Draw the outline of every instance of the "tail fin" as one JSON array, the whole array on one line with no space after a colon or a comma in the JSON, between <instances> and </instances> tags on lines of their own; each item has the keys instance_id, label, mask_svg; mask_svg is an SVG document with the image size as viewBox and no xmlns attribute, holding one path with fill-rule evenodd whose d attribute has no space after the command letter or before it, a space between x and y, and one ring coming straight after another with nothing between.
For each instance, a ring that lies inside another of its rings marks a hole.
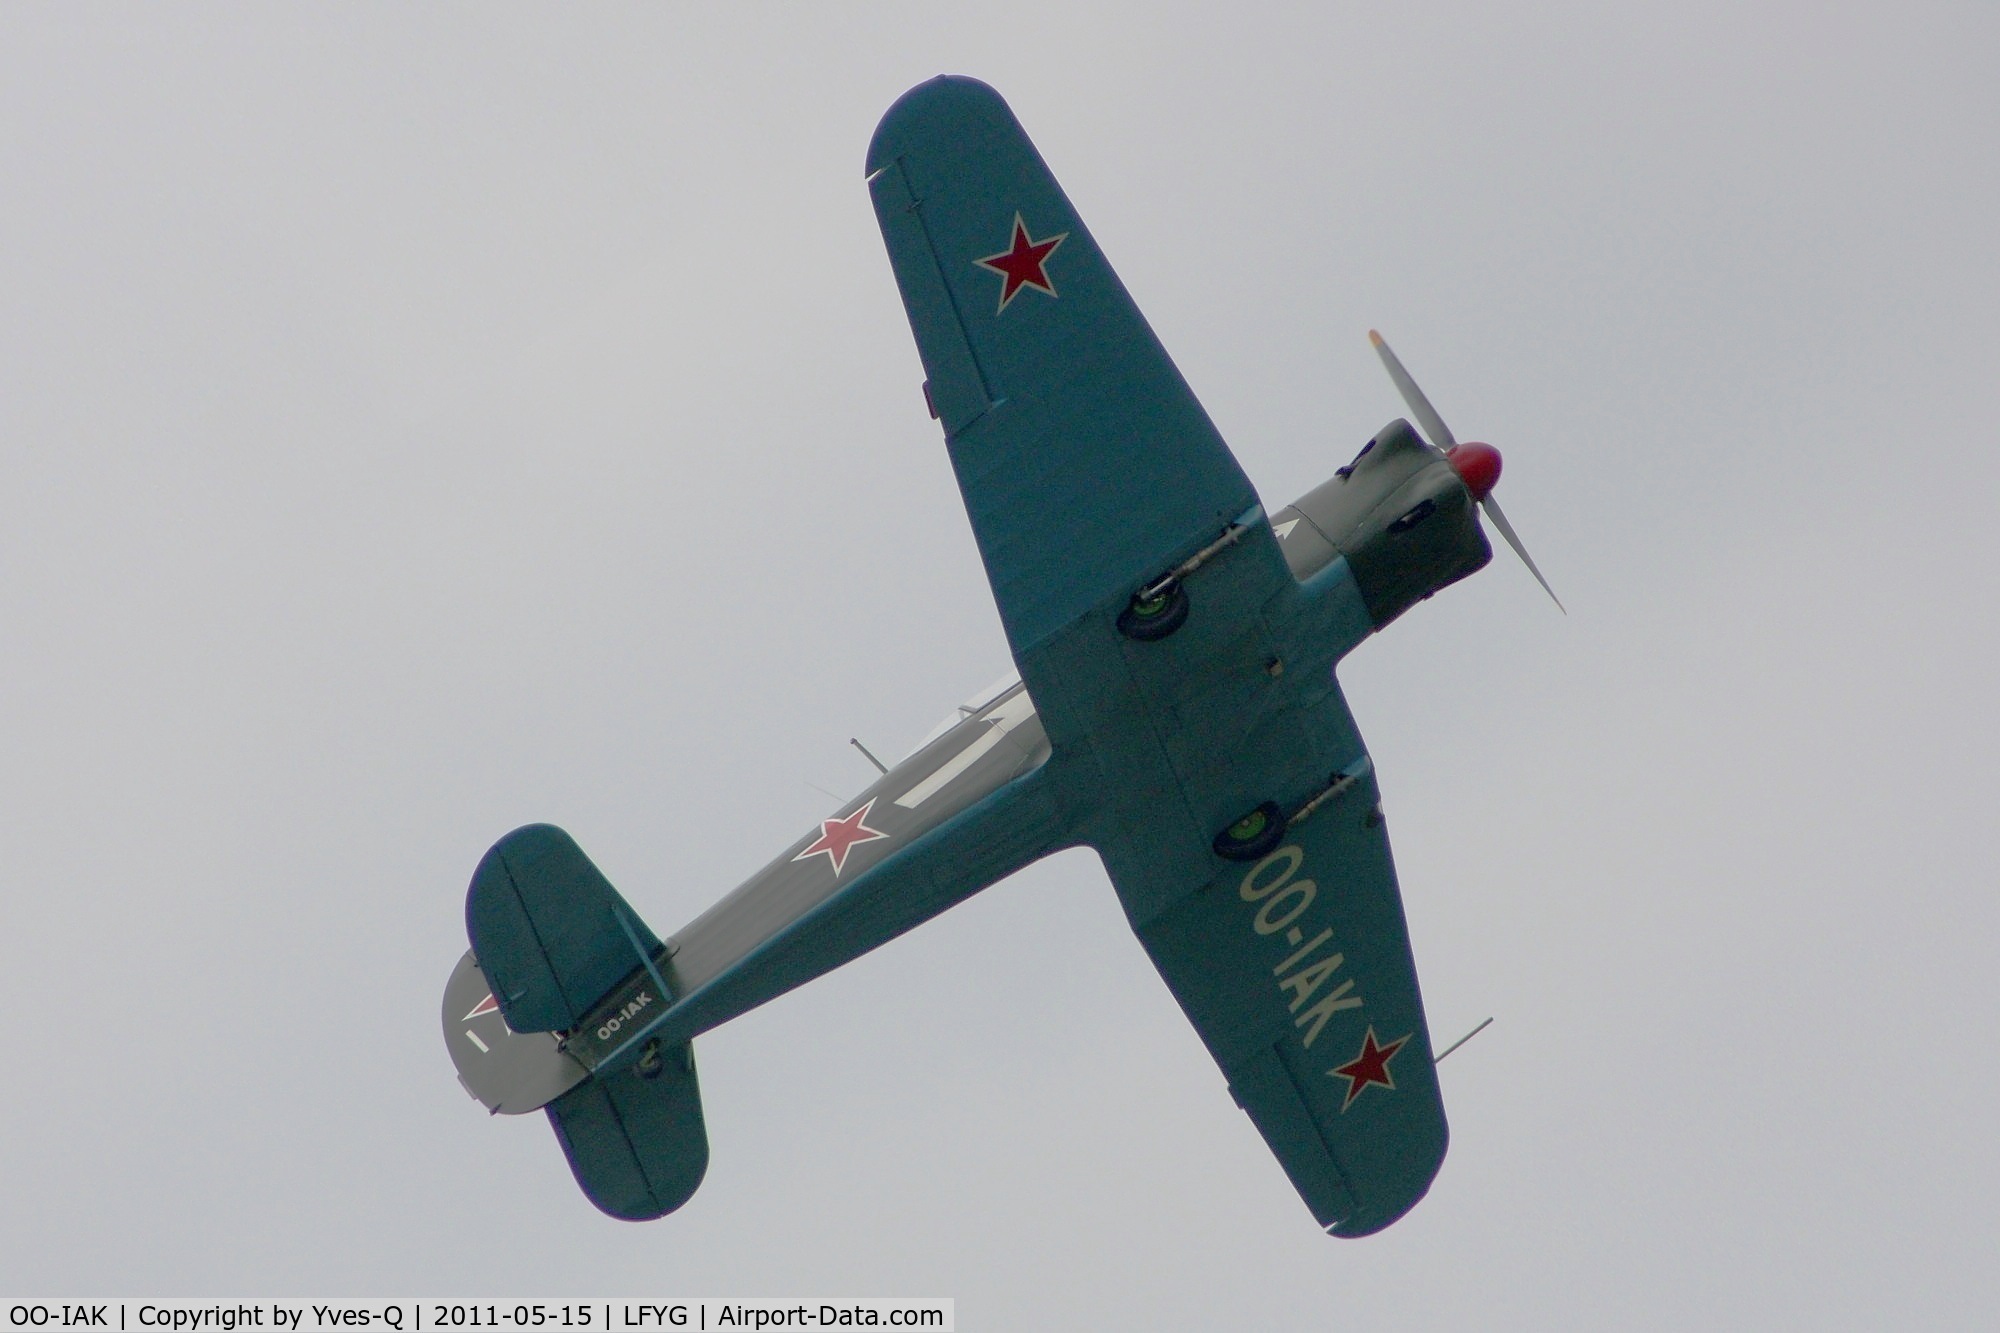
<instances>
[{"instance_id":1,"label":"tail fin","mask_svg":"<svg viewBox=\"0 0 2000 1333\"><path fill-rule=\"evenodd\" d=\"M668 1049L649 1041L634 1059L626 1050L635 1034L672 1003L663 974L668 952L567 834L551 825L530 825L507 835L482 858L467 895L466 918L472 949L447 991L447 1042L466 1088L493 1110L516 1113L544 1105L579 1184L594 1204L614 1217L643 1221L675 1210L691 1196L706 1171L708 1148L690 1042ZM462 1043L450 1021L464 988L483 984L510 1038L546 1033L541 1044L467 1032Z\"/></svg>"},{"instance_id":2,"label":"tail fin","mask_svg":"<svg viewBox=\"0 0 2000 1333\"><path fill-rule=\"evenodd\" d=\"M466 951L446 984L442 1009L443 1035L464 1089L494 1114L522 1114L539 1109L588 1077L590 1072L563 1050L559 1038L552 1032L517 1032L507 1024L474 952Z\"/></svg>"}]
</instances>

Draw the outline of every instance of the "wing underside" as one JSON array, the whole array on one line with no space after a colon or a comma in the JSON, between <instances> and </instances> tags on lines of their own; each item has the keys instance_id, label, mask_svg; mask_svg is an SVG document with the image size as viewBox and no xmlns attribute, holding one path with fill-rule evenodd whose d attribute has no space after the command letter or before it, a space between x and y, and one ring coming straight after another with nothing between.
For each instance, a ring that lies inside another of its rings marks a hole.
<instances>
[{"instance_id":1,"label":"wing underside","mask_svg":"<svg viewBox=\"0 0 2000 1333\"><path fill-rule=\"evenodd\" d=\"M1098 847L1142 942L1315 1216L1336 1235L1362 1235L1388 1224L1423 1196L1441 1161L1447 1137L1402 909L1367 760L1332 677L1333 662L1373 627L1344 563L1302 586L1293 579L1247 480L1006 104L983 83L947 77L914 88L884 118L869 151L870 191L1001 618L1055 754L1047 773L1082 837ZM1261 863L1234 867L1209 853L1213 834L1267 798L1295 811L1345 770L1346 784ZM1192 610L1163 642L1132 642L1115 625L1133 592L1177 568Z\"/></svg>"},{"instance_id":2,"label":"wing underside","mask_svg":"<svg viewBox=\"0 0 2000 1333\"><path fill-rule=\"evenodd\" d=\"M868 151L871 195L927 374L930 399L946 430L951 459L1016 658L1106 600L1121 601L1256 504L1255 492L1029 139L997 92L973 79L939 78L910 91L885 116Z\"/></svg>"},{"instance_id":3,"label":"wing underside","mask_svg":"<svg viewBox=\"0 0 2000 1333\"><path fill-rule=\"evenodd\" d=\"M1424 1195L1441 1164L1448 1135L1412 953L1371 767L1363 753L1331 778L1332 795L1288 831L1276 850L1253 864L1211 863L1219 870L1205 887L1133 922L1144 947L1314 1216L1336 1236L1366 1235L1395 1221ZM1149 887L1121 876L1119 848L1108 847L1105 858L1130 912Z\"/></svg>"},{"instance_id":4,"label":"wing underside","mask_svg":"<svg viewBox=\"0 0 2000 1333\"><path fill-rule=\"evenodd\" d=\"M444 1026L456 1060L516 1060L515 1037L526 1074L467 1081L497 1111L545 1104L580 1184L606 1212L636 1219L673 1210L699 1184L708 1153L690 1039L891 939L1043 854L1083 842L1098 848L1141 942L1314 1216L1335 1235L1364 1235L1388 1225L1423 1197L1448 1139L1411 952L1371 769L1332 675L1339 657L1373 628L1345 561L1296 582L1241 470L1003 100L977 81L945 77L913 89L885 117L869 150L870 189L971 522L1021 679L930 740L669 942L657 940L565 833L544 825L516 830L481 861L467 902L470 954L447 992ZM1261 801L1293 811L1316 805L1270 854L1251 864L1220 860L1211 838ZM1171 586L1186 598L1170 637L1127 634L1120 613Z\"/></svg>"}]
</instances>

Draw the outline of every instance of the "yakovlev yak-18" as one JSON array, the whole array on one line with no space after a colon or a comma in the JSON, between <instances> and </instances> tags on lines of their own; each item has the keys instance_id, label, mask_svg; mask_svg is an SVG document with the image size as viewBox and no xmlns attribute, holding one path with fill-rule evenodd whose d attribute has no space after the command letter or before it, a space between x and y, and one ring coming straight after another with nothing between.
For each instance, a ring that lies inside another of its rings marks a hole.
<instances>
[{"instance_id":1,"label":"yakovlev yak-18","mask_svg":"<svg viewBox=\"0 0 2000 1333\"><path fill-rule=\"evenodd\" d=\"M1429 440L1399 419L1297 504L1270 515L1003 100L982 82L940 77L907 93L882 119L867 154L867 181L949 452L1017 670L739 888L665 942L648 929L566 833L545 824L515 830L476 868L465 907L470 946L444 992L443 1032L464 1086L494 1113L546 1110L583 1192L607 1214L652 1219L683 1205L704 1177L708 1150L691 1039L889 941L1035 860L1077 845L1097 850L1138 937L1317 1222L1335 1236L1363 1236L1391 1224L1426 1193L1447 1149L1446 1121L1372 765L1334 677L1342 657L1413 604L1489 563L1475 504L1527 560L1491 495L1501 462L1490 446L1455 441L1379 336L1374 344Z\"/></svg>"}]
</instances>

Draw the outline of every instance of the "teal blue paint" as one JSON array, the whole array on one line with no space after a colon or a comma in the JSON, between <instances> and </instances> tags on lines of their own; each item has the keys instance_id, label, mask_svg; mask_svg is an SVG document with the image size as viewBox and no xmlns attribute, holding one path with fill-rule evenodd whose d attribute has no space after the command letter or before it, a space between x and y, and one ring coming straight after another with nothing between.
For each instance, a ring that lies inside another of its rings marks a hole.
<instances>
[{"instance_id":1,"label":"teal blue paint","mask_svg":"<svg viewBox=\"0 0 2000 1333\"><path fill-rule=\"evenodd\" d=\"M972 79L938 79L912 90L884 116L867 155L874 203L948 438L950 456L1014 653L1030 651L1091 608L1118 600L1216 536L1232 518L1257 502L1256 494L1057 183L997 93ZM1064 236L1045 264L1055 296L1025 288L1001 311L1004 278L976 262L1006 248L1017 213L1034 237Z\"/></svg>"}]
</instances>

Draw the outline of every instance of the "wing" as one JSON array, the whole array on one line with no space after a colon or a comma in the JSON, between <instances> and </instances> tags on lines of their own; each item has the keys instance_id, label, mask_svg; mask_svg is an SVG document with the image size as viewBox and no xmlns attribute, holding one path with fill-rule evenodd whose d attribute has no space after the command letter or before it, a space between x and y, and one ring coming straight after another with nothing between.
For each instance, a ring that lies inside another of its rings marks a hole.
<instances>
[{"instance_id":1,"label":"wing","mask_svg":"<svg viewBox=\"0 0 2000 1333\"><path fill-rule=\"evenodd\" d=\"M892 106L876 131L867 159L874 205L927 374L927 394L946 431L951 458L1016 660L1094 608L1124 600L1257 505L1255 492L1006 104L992 88L973 80L946 76L918 86Z\"/></svg>"},{"instance_id":2,"label":"wing","mask_svg":"<svg viewBox=\"0 0 2000 1333\"><path fill-rule=\"evenodd\" d=\"M1145 859L1115 845L1101 848L1143 945L1314 1216L1336 1236L1363 1236L1389 1225L1422 1198L1443 1161L1447 1130L1404 916L1370 762L1362 752L1349 761L1319 808L1291 826L1277 849L1256 863L1231 865L1203 888L1141 918L1134 904L1157 901L1150 883L1132 883ZM1360 742L1337 698L1327 728Z\"/></svg>"}]
</instances>

